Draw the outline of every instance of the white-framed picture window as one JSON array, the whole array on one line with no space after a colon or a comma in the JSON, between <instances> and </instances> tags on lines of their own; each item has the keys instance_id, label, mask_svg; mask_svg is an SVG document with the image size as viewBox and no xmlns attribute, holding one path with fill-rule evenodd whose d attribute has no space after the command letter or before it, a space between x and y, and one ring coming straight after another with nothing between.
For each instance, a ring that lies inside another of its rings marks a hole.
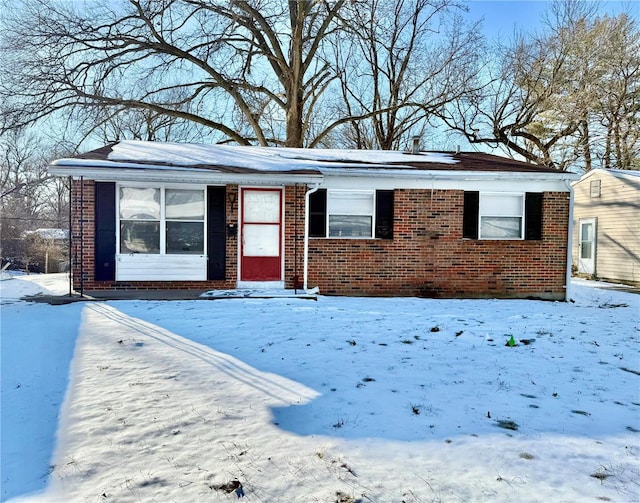
<instances>
[{"instance_id":1,"label":"white-framed picture window","mask_svg":"<svg viewBox=\"0 0 640 503\"><path fill-rule=\"evenodd\" d=\"M156 254L160 253L161 192L159 188L141 187L121 187L118 192L120 241L120 253L126 254L131 253Z\"/></svg>"},{"instance_id":2,"label":"white-framed picture window","mask_svg":"<svg viewBox=\"0 0 640 503\"><path fill-rule=\"evenodd\" d=\"M166 188L165 193L166 254L204 254L204 236L205 204L204 191L196 189L176 189Z\"/></svg>"},{"instance_id":3,"label":"white-framed picture window","mask_svg":"<svg viewBox=\"0 0 640 503\"><path fill-rule=\"evenodd\" d=\"M328 237L354 238L371 238L373 235L375 211L375 191L329 190L327 194Z\"/></svg>"},{"instance_id":4,"label":"white-framed picture window","mask_svg":"<svg viewBox=\"0 0 640 503\"><path fill-rule=\"evenodd\" d=\"M167 255L188 254L203 255L205 251L205 189L194 188L146 187L120 185L118 192L118 204L119 254L154 254Z\"/></svg>"},{"instance_id":5,"label":"white-framed picture window","mask_svg":"<svg viewBox=\"0 0 640 503\"><path fill-rule=\"evenodd\" d=\"M520 193L480 193L479 210L479 239L515 240L524 239L524 194Z\"/></svg>"}]
</instances>

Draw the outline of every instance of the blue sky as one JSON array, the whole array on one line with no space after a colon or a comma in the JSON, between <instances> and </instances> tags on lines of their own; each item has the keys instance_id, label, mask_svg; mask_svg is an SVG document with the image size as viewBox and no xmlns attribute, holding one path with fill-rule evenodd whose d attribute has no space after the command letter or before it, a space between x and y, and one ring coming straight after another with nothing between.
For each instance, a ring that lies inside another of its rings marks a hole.
<instances>
[{"instance_id":1,"label":"blue sky","mask_svg":"<svg viewBox=\"0 0 640 503\"><path fill-rule=\"evenodd\" d=\"M542 1L520 0L469 0L469 18L476 20L484 18L484 32L491 39L499 37L505 41L513 35L514 29L527 31L540 27L540 19L550 2Z\"/></svg>"}]
</instances>

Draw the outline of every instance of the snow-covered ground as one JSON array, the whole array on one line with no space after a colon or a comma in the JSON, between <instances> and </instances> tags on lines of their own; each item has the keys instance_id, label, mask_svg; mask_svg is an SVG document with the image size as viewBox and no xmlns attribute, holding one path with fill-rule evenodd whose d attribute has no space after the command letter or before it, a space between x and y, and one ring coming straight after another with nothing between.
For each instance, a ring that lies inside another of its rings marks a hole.
<instances>
[{"instance_id":1,"label":"snow-covered ground","mask_svg":"<svg viewBox=\"0 0 640 503\"><path fill-rule=\"evenodd\" d=\"M1 282L1 501L92 502L171 502L232 501L243 494L246 502L513 502L640 501L640 295L599 288L597 283L574 281L571 303L492 300L446 300L319 297L317 301L294 299L257 299L89 302L58 306L20 301L22 294L67 292L65 275L23 276Z\"/></svg>"}]
</instances>

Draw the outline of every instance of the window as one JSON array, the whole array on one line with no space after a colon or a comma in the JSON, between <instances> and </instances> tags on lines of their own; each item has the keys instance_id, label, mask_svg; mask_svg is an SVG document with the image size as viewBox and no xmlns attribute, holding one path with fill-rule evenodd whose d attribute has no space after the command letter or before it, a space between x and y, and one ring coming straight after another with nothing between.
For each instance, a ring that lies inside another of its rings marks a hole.
<instances>
[{"instance_id":1,"label":"window","mask_svg":"<svg viewBox=\"0 0 640 503\"><path fill-rule=\"evenodd\" d=\"M466 191L464 195L463 226L463 237L469 239L520 240L542 240L542 215L543 193L481 193L473 191Z\"/></svg>"},{"instance_id":2,"label":"window","mask_svg":"<svg viewBox=\"0 0 640 503\"><path fill-rule=\"evenodd\" d=\"M134 253L149 254L204 254L205 199L203 190L137 187L119 187L119 202L120 254Z\"/></svg>"},{"instance_id":3,"label":"window","mask_svg":"<svg viewBox=\"0 0 640 503\"><path fill-rule=\"evenodd\" d=\"M120 253L140 253L155 254L160 253L160 188L146 188L120 187L119 194L120 240Z\"/></svg>"},{"instance_id":4,"label":"window","mask_svg":"<svg viewBox=\"0 0 640 503\"><path fill-rule=\"evenodd\" d=\"M393 239L393 190L368 191L348 190L332 190L320 189L310 195L309 218L309 236L314 237L359 238L366 238Z\"/></svg>"},{"instance_id":5,"label":"window","mask_svg":"<svg viewBox=\"0 0 640 503\"><path fill-rule=\"evenodd\" d=\"M204 192L200 190L166 189L165 195L166 241L166 254L204 254L204 214L205 210L204 199Z\"/></svg>"},{"instance_id":6,"label":"window","mask_svg":"<svg viewBox=\"0 0 640 503\"><path fill-rule=\"evenodd\" d=\"M480 220L479 233L479 239L522 239L523 227L524 207L523 194L490 194L480 193L479 216Z\"/></svg>"},{"instance_id":7,"label":"window","mask_svg":"<svg viewBox=\"0 0 640 503\"><path fill-rule=\"evenodd\" d=\"M591 259L593 255L593 229L594 225L593 222L585 222L581 223L580 234L580 259Z\"/></svg>"},{"instance_id":8,"label":"window","mask_svg":"<svg viewBox=\"0 0 640 503\"><path fill-rule=\"evenodd\" d=\"M374 206L374 191L329 191L327 195L327 205L329 237L372 237L372 230Z\"/></svg>"}]
</instances>

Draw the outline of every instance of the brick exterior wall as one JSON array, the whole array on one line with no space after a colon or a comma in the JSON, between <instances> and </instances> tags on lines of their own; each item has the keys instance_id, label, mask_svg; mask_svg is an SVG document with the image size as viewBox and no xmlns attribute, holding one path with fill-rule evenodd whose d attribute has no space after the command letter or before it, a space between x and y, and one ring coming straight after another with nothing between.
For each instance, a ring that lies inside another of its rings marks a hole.
<instances>
[{"instance_id":1,"label":"brick exterior wall","mask_svg":"<svg viewBox=\"0 0 640 503\"><path fill-rule=\"evenodd\" d=\"M563 192L545 192L543 200L543 239L539 241L501 241L462 239L463 190L395 190L393 240L377 239L357 239L311 238L309 244L308 287L319 286L321 294L352 295L394 295L440 297L496 297L564 299L569 208L568 194ZM124 282L109 281L99 282L94 279L94 251L95 205L93 181L74 181L72 197L72 265L74 290L81 291L116 289L189 289L198 290L235 288L238 275L238 237L227 237L226 279L218 281ZM284 276L286 288L301 287L303 274L305 195L307 187L303 185L287 186L284 195L285 219L285 251ZM226 198L226 223L237 224L239 199L232 203ZM238 186L229 185L226 192L238 194Z\"/></svg>"},{"instance_id":2,"label":"brick exterior wall","mask_svg":"<svg viewBox=\"0 0 640 503\"><path fill-rule=\"evenodd\" d=\"M77 291L93 279L95 264L94 250L95 234L95 183L91 181L84 181L72 180L71 207L71 266L73 282L73 288Z\"/></svg>"},{"instance_id":3,"label":"brick exterior wall","mask_svg":"<svg viewBox=\"0 0 640 503\"><path fill-rule=\"evenodd\" d=\"M84 181L82 185L78 180L72 182L72 267L73 287L75 291L108 290L141 290L174 289L202 290L217 289L232 289L236 287L237 277L238 243L238 237L227 236L226 243L226 279L215 281L173 281L169 282L147 281L96 281L94 275L95 264L94 257L95 227L95 183L91 181ZM226 223L238 224L238 185L229 185L226 189L227 193L226 204ZM235 194L235 201L231 204L229 194Z\"/></svg>"},{"instance_id":4,"label":"brick exterior wall","mask_svg":"<svg viewBox=\"0 0 640 503\"><path fill-rule=\"evenodd\" d=\"M285 209L285 257L284 272L285 284L287 288L302 288L303 278L304 240L305 206L305 196L307 189L306 185L286 186L284 199Z\"/></svg>"},{"instance_id":5,"label":"brick exterior wall","mask_svg":"<svg viewBox=\"0 0 640 503\"><path fill-rule=\"evenodd\" d=\"M462 238L463 191L447 190L396 190L394 209L394 240L379 240L311 239L309 251L309 286L318 286L323 294L356 295L399 295L435 297L499 297L564 299L569 206L568 193L545 192L543 199L543 241L507 241L471 240Z\"/></svg>"}]
</instances>

